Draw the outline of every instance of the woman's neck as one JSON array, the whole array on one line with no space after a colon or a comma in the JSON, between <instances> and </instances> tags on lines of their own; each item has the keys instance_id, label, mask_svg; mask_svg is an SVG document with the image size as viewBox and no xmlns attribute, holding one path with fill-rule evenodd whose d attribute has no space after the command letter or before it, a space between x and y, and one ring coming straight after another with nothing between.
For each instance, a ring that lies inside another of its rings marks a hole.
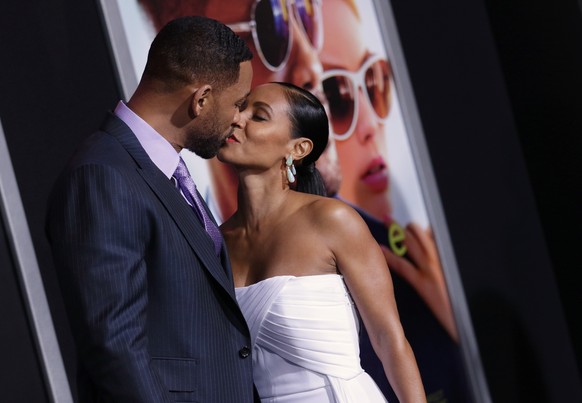
<instances>
[{"instance_id":1,"label":"woman's neck","mask_svg":"<svg viewBox=\"0 0 582 403\"><path fill-rule=\"evenodd\" d=\"M282 217L285 205L292 191L287 184L282 181L281 176L266 178L262 175L241 175L239 178L239 184L237 197L238 201L238 214L242 224L247 230L260 232L261 228L267 227Z\"/></svg>"}]
</instances>

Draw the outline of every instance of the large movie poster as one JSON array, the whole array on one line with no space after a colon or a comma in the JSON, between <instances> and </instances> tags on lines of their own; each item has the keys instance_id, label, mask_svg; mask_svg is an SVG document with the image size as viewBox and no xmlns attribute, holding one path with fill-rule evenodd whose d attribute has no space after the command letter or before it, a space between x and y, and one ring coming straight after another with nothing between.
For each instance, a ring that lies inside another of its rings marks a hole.
<instances>
[{"instance_id":1,"label":"large movie poster","mask_svg":"<svg viewBox=\"0 0 582 403\"><path fill-rule=\"evenodd\" d=\"M468 358L465 343L472 342L470 323L460 319L459 310L465 309L462 295L456 297L457 304L451 304L451 275L457 273L438 255L444 246L436 243L434 223L427 209L428 197L421 183L426 182L418 168L419 162L411 144L411 130L406 118L394 66L394 55L387 52L391 48L382 32L373 0L246 0L238 1L212 0L101 0L126 99L130 96L144 68L150 43L158 30L171 19L186 15L205 15L226 23L248 43L255 56L252 63L254 71L253 86L270 81L287 81L311 90L326 104L331 123L330 144L317 165L323 176L330 197L337 197L352 205L362 216L376 239L382 246L393 277L396 299L405 333L415 353L429 402L470 402L476 400L474 368L480 364ZM206 161L185 150L182 154L198 186L219 222L229 217L236 209L236 179L230 168L214 159ZM363 368L370 373L391 403L397 400L372 349L368 336L362 325L360 344Z\"/></svg>"}]
</instances>

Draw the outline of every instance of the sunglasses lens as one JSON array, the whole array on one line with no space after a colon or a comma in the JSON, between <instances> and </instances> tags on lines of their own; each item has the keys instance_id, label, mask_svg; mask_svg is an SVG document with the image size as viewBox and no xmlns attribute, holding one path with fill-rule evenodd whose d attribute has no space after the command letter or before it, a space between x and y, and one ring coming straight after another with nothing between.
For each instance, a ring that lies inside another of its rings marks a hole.
<instances>
[{"instance_id":1,"label":"sunglasses lens","mask_svg":"<svg viewBox=\"0 0 582 403\"><path fill-rule=\"evenodd\" d=\"M376 113L379 118L387 118L390 106L390 92L389 71L389 67L386 60L379 60L374 63L366 70L364 79L367 93L370 101Z\"/></svg>"},{"instance_id":2,"label":"sunglasses lens","mask_svg":"<svg viewBox=\"0 0 582 403\"><path fill-rule=\"evenodd\" d=\"M332 124L332 128L334 133L339 136L346 134L351 126L354 114L355 100L355 90L350 79L346 76L338 75L334 75L324 80L322 84L324 92L329 104L330 119Z\"/></svg>"},{"instance_id":3,"label":"sunglasses lens","mask_svg":"<svg viewBox=\"0 0 582 403\"><path fill-rule=\"evenodd\" d=\"M294 6L297 19L301 23L308 38L315 49L320 49L321 45L321 24L320 5L318 4L318 0L295 0Z\"/></svg>"},{"instance_id":4,"label":"sunglasses lens","mask_svg":"<svg viewBox=\"0 0 582 403\"><path fill-rule=\"evenodd\" d=\"M289 45L289 16L286 7L282 7L280 1L276 0L262 0L257 5L255 10L256 32L258 41L265 60L274 67L279 67L283 62L287 54Z\"/></svg>"}]
</instances>

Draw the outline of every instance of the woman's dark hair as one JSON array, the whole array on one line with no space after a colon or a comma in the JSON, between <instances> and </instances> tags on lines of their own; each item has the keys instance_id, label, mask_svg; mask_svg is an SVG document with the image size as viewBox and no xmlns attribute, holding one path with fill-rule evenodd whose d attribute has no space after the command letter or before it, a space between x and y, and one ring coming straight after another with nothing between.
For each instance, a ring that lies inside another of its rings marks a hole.
<instances>
[{"instance_id":1,"label":"woman's dark hair","mask_svg":"<svg viewBox=\"0 0 582 403\"><path fill-rule=\"evenodd\" d=\"M144 77L156 80L164 84L163 90L173 91L187 84L205 82L211 84L219 91L236 83L239 77L241 63L252 59L252 53L244 41L229 28L225 25L215 20L200 16L189 16L175 19L166 24L159 32L151 44L144 73Z\"/></svg>"},{"instance_id":2,"label":"woman's dark hair","mask_svg":"<svg viewBox=\"0 0 582 403\"><path fill-rule=\"evenodd\" d=\"M301 160L296 162L297 177L296 186L296 190L301 192L325 196L327 195L323 179L320 173L315 166L315 163L327 146L329 137L329 121L324 107L317 97L308 91L292 84L283 82L275 83L283 86L285 90L285 95L289 104L289 115L291 123L292 138L297 138L304 137L310 139L313 143L313 148L311 152Z\"/></svg>"}]
</instances>

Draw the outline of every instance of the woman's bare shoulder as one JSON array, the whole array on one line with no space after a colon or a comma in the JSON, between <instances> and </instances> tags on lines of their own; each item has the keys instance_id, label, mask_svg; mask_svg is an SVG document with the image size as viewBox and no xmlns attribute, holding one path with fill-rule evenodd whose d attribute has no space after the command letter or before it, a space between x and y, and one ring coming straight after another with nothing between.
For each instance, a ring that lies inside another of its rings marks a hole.
<instances>
[{"instance_id":1,"label":"woman's bare shoulder","mask_svg":"<svg viewBox=\"0 0 582 403\"><path fill-rule=\"evenodd\" d=\"M336 230L343 231L347 228L354 230L361 227L367 227L361 217L353 207L338 199L327 197L318 197L313 199L307 206L308 213L312 221L326 228L332 230Z\"/></svg>"}]
</instances>

